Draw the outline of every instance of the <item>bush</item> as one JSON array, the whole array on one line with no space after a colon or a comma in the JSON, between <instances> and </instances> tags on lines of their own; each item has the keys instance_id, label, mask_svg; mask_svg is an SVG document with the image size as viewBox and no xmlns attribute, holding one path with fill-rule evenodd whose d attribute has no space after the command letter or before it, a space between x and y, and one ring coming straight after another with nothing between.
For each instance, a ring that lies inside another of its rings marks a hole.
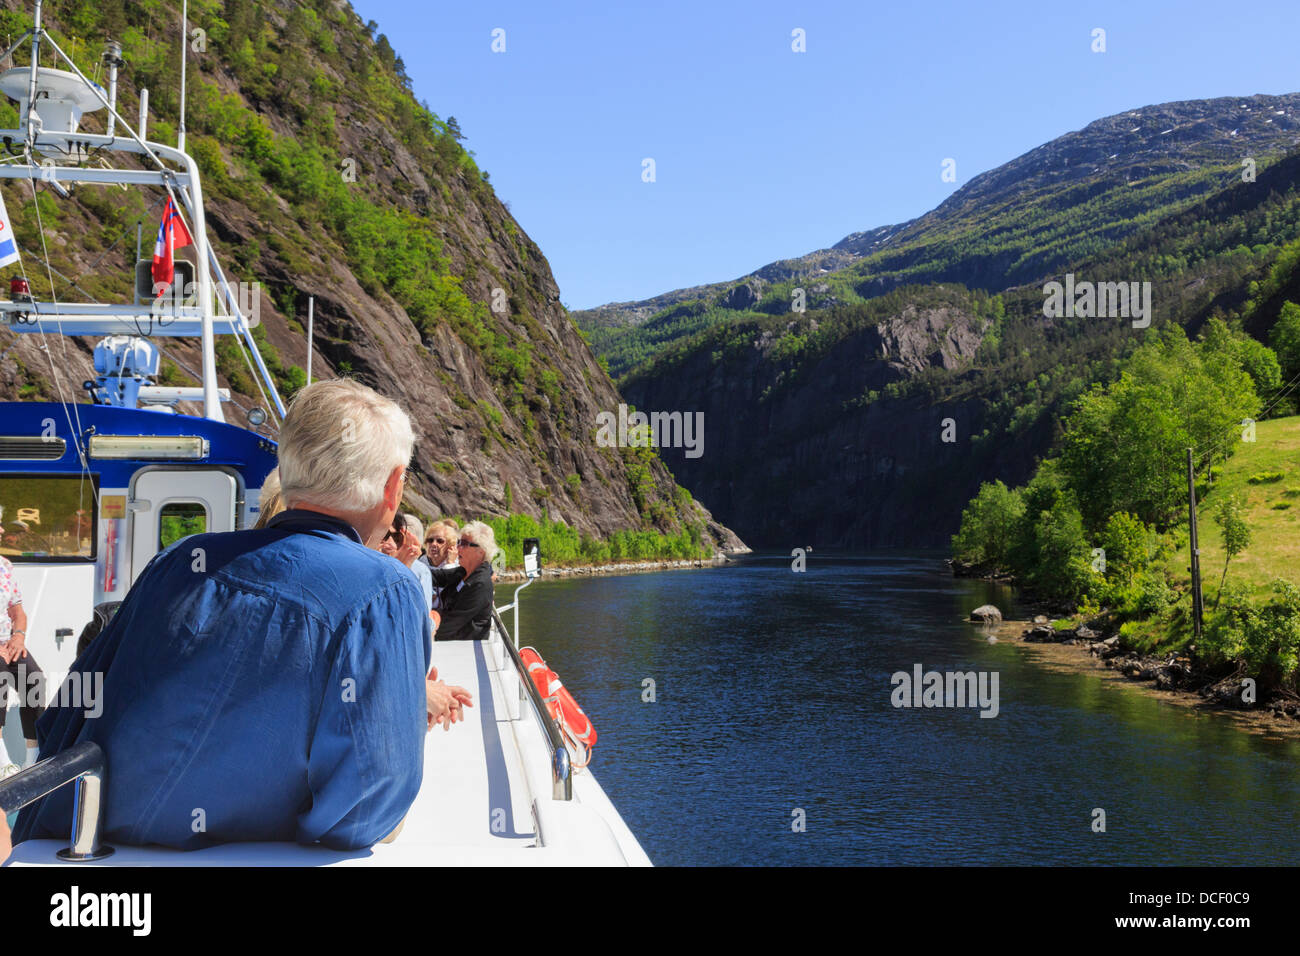
<instances>
[{"instance_id":1,"label":"bush","mask_svg":"<svg viewBox=\"0 0 1300 956\"><path fill-rule=\"evenodd\" d=\"M1241 661L1265 688L1293 684L1300 658L1300 587L1280 579L1273 582L1274 599L1261 606L1249 604L1242 587L1224 588L1222 610L1209 620L1203 641L1203 651L1213 660L1225 663Z\"/></svg>"},{"instance_id":2,"label":"bush","mask_svg":"<svg viewBox=\"0 0 1300 956\"><path fill-rule=\"evenodd\" d=\"M1281 480L1284 475L1280 472L1262 472L1251 475L1247 480L1251 484L1259 484L1276 482Z\"/></svg>"},{"instance_id":3,"label":"bush","mask_svg":"<svg viewBox=\"0 0 1300 956\"><path fill-rule=\"evenodd\" d=\"M1150 616L1160 613L1171 603L1172 595L1163 573L1159 569L1142 574L1138 581L1139 588L1136 608L1137 612L1144 616Z\"/></svg>"}]
</instances>

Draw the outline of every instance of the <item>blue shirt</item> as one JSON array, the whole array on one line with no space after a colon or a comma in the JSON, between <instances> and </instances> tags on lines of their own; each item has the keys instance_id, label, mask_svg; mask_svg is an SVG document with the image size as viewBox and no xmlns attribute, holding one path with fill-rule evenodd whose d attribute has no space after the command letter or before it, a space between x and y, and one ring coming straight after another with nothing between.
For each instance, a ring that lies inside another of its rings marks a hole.
<instances>
[{"instance_id":1,"label":"blue shirt","mask_svg":"<svg viewBox=\"0 0 1300 956\"><path fill-rule=\"evenodd\" d=\"M423 605L426 617L432 606L434 591L434 585L431 571L429 565L417 559L412 564L410 568L418 580L423 590L425 599Z\"/></svg>"},{"instance_id":2,"label":"blue shirt","mask_svg":"<svg viewBox=\"0 0 1300 956\"><path fill-rule=\"evenodd\" d=\"M86 708L51 707L38 722L42 759L86 739L101 745L107 757L106 841L192 849L226 841L296 841L343 849L367 847L387 836L403 818L421 787L426 719L424 680L431 658L430 622L416 581L399 562L363 546L358 533L344 521L297 508L279 514L263 529L190 536L157 555L134 585L115 618L72 667L74 672L103 672L102 715L86 720ZM21 812L14 837L67 839L72 819L72 787L65 787Z\"/></svg>"}]
</instances>

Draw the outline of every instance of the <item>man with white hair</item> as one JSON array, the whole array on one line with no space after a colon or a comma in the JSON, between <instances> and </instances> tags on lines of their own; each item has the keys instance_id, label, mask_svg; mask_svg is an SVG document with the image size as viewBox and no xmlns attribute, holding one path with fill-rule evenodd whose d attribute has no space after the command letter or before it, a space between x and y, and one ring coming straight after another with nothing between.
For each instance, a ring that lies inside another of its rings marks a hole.
<instances>
[{"instance_id":1,"label":"man with white hair","mask_svg":"<svg viewBox=\"0 0 1300 956\"><path fill-rule=\"evenodd\" d=\"M108 626L73 666L76 672L103 672L102 713L91 721L80 708L50 708L41 722L42 759L85 739L102 746L109 766L105 824L107 841L191 849L227 841L295 841L341 849L365 848L395 833L421 786L425 734L434 716L451 720L450 692L425 681L431 658L430 622L416 578L376 550L400 503L414 438L408 417L397 405L354 381L317 382L298 393L280 432L279 472L286 508L261 529L189 536L153 558ZM72 791L64 787L20 814L14 838L67 837Z\"/></svg>"}]
</instances>

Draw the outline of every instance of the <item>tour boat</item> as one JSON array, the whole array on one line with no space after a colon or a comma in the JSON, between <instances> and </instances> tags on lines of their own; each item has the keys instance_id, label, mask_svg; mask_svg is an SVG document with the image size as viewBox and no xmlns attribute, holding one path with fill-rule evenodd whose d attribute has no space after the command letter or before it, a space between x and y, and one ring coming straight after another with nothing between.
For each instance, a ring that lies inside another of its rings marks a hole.
<instances>
[{"instance_id":1,"label":"tour boat","mask_svg":"<svg viewBox=\"0 0 1300 956\"><path fill-rule=\"evenodd\" d=\"M19 102L20 127L0 135L20 149L22 162L0 162L0 178L26 182L24 198L34 205L37 183L65 197L72 188L153 187L166 193L192 238L193 262L176 259L174 282L161 290L152 286L151 259L137 257L135 302L119 304L34 298L26 278L13 280L8 301L0 301L0 324L14 332L39 336L52 368L59 356L48 343L57 336L104 336L94 350L95 379L84 384L94 402L0 402L0 500L6 532L0 552L13 562L28 618L27 647L46 674L48 687L67 697L95 692L67 682L81 633L100 610L121 601L151 558L171 541L190 533L234 531L257 521L261 486L276 461L276 443L258 428L286 412L252 339L257 290L230 283L207 239L199 168L185 149L184 93L176 147L147 140L147 91L142 91L138 129L117 113L116 90L121 47L110 42L104 53L108 90L87 78L41 26L41 2L35 3L34 26L0 57L1 63L24 43L32 44L32 64L0 73L0 89ZM96 745L85 742L0 782L0 807L9 814L63 785L78 788L69 841L31 840L16 846L7 865L550 865L555 864L648 865L650 860L592 774L582 745L566 738L518 654L520 593L541 571L535 545L525 558L528 577L510 604L496 609L490 640L434 642L433 662L442 678L471 690L475 706L448 733L436 728L425 737L423 785L394 841L349 853L298 844L228 843L190 852L104 843L102 802L112 790L114 770ZM225 421L229 392L217 387L214 336L230 334L252 369L268 409L250 409L246 427ZM155 337L198 337L201 341L201 386L156 385L160 355ZM41 249L15 248L8 218L0 222L0 262L13 250L24 266L42 261ZM78 131L83 113L106 109L105 135ZM6 722L13 753L23 752L16 714ZM68 69L37 66L44 50L51 50ZM186 414L179 403L201 404L202 414ZM140 169L112 164L134 156ZM511 634L500 613L514 614Z\"/></svg>"}]
</instances>

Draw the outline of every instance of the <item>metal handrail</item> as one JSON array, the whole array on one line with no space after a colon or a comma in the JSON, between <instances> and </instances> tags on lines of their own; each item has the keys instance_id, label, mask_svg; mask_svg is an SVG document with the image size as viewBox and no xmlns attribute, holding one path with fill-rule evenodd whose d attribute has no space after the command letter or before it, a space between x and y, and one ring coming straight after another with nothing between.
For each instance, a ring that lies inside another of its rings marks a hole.
<instances>
[{"instance_id":1,"label":"metal handrail","mask_svg":"<svg viewBox=\"0 0 1300 956\"><path fill-rule=\"evenodd\" d=\"M114 849L100 843L104 810L104 785L107 771L105 755L99 746L92 742L82 742L19 773L0 783L0 813L10 813L21 809L71 782L76 784L74 816L71 846L57 852L57 857L67 861L85 861L102 859L112 854Z\"/></svg>"},{"instance_id":2,"label":"metal handrail","mask_svg":"<svg viewBox=\"0 0 1300 956\"><path fill-rule=\"evenodd\" d=\"M502 643L508 651L518 673L521 685L532 705L540 724L544 730L551 752L551 766L553 786L553 800L572 800L572 778L569 754L559 730L546 707L544 701L529 675L516 647L504 625L497 610L494 606L492 612L493 619L500 631ZM517 604L514 612L518 615Z\"/></svg>"}]
</instances>

